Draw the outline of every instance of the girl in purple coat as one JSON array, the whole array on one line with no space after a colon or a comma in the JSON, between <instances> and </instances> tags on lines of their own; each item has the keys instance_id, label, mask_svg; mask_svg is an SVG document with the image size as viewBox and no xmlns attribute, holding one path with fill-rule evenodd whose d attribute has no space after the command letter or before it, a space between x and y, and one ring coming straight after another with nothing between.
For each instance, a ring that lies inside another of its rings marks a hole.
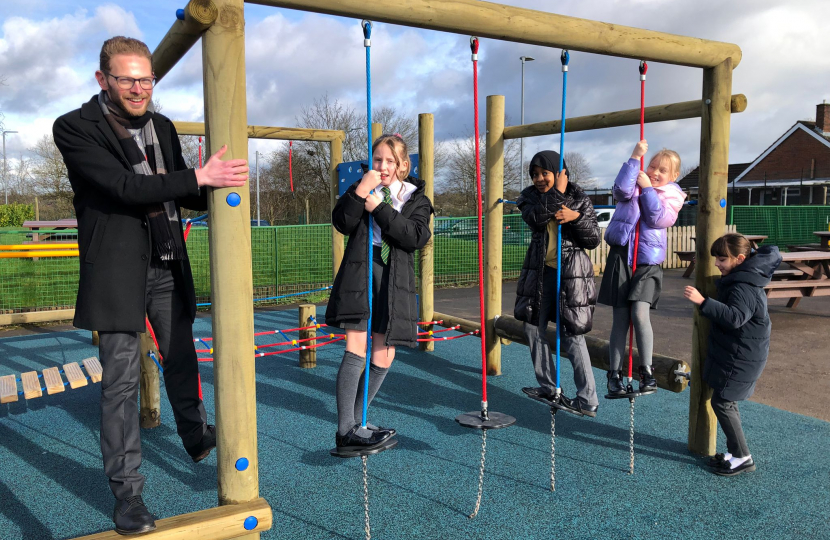
<instances>
[{"instance_id":1,"label":"girl in purple coat","mask_svg":"<svg viewBox=\"0 0 830 540\"><path fill-rule=\"evenodd\" d=\"M674 151L663 149L653 156L645 173L639 170L639 161L649 148L646 140L641 140L635 147L630 159L623 165L615 180L614 195L617 202L616 210L605 234L605 241L611 246L600 288L598 303L613 307L613 321L610 339L610 369L607 374L609 395L621 396L626 393L621 371L622 359L625 353L628 329L632 319L639 352L640 392L656 390L652 367L653 335L649 317L649 309L656 309L661 290L663 274L660 264L665 260L667 245L667 228L673 226L686 196L676 183L681 165L679 155ZM637 256L637 269L633 271L635 235L638 221L640 222L640 235Z\"/></svg>"}]
</instances>

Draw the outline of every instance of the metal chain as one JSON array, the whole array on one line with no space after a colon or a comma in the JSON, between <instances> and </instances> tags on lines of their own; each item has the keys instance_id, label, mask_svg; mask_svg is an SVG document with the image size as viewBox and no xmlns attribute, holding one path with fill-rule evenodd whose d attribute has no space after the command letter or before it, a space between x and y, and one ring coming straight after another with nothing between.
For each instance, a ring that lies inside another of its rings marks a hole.
<instances>
[{"instance_id":1,"label":"metal chain","mask_svg":"<svg viewBox=\"0 0 830 540\"><path fill-rule=\"evenodd\" d=\"M477 498L474 510L468 517L471 519L475 517L479 511L482 497L485 467L486 447L487 430L482 428L482 444L478 490Z\"/></svg>"},{"instance_id":2,"label":"metal chain","mask_svg":"<svg viewBox=\"0 0 830 540\"><path fill-rule=\"evenodd\" d=\"M371 540L371 533L369 517L369 500L368 481L367 460L367 456L361 456L362 461L363 477L364 505L365 523L364 527L365 537L366 540Z\"/></svg>"},{"instance_id":3,"label":"metal chain","mask_svg":"<svg viewBox=\"0 0 830 540\"><path fill-rule=\"evenodd\" d=\"M633 475L634 471L634 407L635 399L631 398L630 401L630 465L629 474Z\"/></svg>"},{"instance_id":4,"label":"metal chain","mask_svg":"<svg viewBox=\"0 0 830 540\"><path fill-rule=\"evenodd\" d=\"M555 417L557 409L552 406L550 410L551 414L551 481L550 488L553 493L555 490ZM556 390L555 400L559 402L560 396L560 390L558 387Z\"/></svg>"}]
</instances>

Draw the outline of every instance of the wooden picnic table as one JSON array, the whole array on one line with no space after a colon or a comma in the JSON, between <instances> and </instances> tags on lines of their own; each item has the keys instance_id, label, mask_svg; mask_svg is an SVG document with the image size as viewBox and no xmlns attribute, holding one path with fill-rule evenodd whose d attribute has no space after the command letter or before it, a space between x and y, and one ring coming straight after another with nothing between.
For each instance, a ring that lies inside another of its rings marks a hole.
<instances>
[{"instance_id":1,"label":"wooden picnic table","mask_svg":"<svg viewBox=\"0 0 830 540\"><path fill-rule=\"evenodd\" d=\"M31 230L32 232L32 242L37 243L41 241L55 241L50 239L57 233L40 233L36 231L44 230L55 231L69 229L77 229L77 219L61 219L63 220L51 221L25 221L22 226ZM43 239L39 236L43 234Z\"/></svg>"},{"instance_id":2,"label":"wooden picnic table","mask_svg":"<svg viewBox=\"0 0 830 540\"><path fill-rule=\"evenodd\" d=\"M830 251L795 251L797 252L781 253L782 261L788 265L790 270L777 270L772 281L765 288L767 298L791 298L786 307L795 308L803 297L830 296Z\"/></svg>"},{"instance_id":3,"label":"wooden picnic table","mask_svg":"<svg viewBox=\"0 0 830 540\"><path fill-rule=\"evenodd\" d=\"M788 248L790 252L801 251L830 251L830 231L816 231L812 233L819 238L820 242L800 245L789 245Z\"/></svg>"},{"instance_id":4,"label":"wooden picnic table","mask_svg":"<svg viewBox=\"0 0 830 540\"><path fill-rule=\"evenodd\" d=\"M675 253L681 261L689 262L690 263L683 275L684 278L689 278L694 270L695 266L695 251L676 251ZM758 245L769 237L766 235L760 235L744 234L743 236L749 241L752 248L754 249L758 249ZM693 236L689 238L694 241L696 237Z\"/></svg>"}]
</instances>

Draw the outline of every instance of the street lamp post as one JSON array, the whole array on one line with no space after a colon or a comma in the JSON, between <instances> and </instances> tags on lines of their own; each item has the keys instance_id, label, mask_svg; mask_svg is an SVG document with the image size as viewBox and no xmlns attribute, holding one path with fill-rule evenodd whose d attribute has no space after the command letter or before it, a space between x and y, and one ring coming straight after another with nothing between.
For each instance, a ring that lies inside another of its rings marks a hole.
<instances>
[{"instance_id":1,"label":"street lamp post","mask_svg":"<svg viewBox=\"0 0 830 540\"><path fill-rule=\"evenodd\" d=\"M8 205L8 191L7 168L6 151L5 146L6 134L11 133L18 133L17 131L7 130L2 130L3 161L3 178L5 197L5 204Z\"/></svg>"},{"instance_id":2,"label":"street lamp post","mask_svg":"<svg viewBox=\"0 0 830 540\"><path fill-rule=\"evenodd\" d=\"M523 126L524 124L524 74L525 62L534 61L534 57L524 56L520 56L521 64L521 117L520 121ZM524 171L523 148L523 137L520 140L520 167L521 175L520 188L524 187Z\"/></svg>"}]
</instances>

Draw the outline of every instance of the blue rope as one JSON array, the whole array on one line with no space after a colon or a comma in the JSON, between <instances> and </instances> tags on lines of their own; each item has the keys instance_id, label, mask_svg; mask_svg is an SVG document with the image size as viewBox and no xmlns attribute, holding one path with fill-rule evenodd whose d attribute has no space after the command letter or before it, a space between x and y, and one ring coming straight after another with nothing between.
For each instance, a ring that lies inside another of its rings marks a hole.
<instances>
[{"instance_id":1,"label":"blue rope","mask_svg":"<svg viewBox=\"0 0 830 540\"><path fill-rule=\"evenodd\" d=\"M557 395L560 390L560 345L561 323L560 319L561 305L560 297L561 293L561 273L562 261L561 257L562 239L562 226L558 223L557 230L557 258L556 315L556 383ZM569 54L567 50L563 50L561 56L563 79L560 143L559 160L559 172L563 171L564 161L563 155L564 151L566 100L567 78L569 58Z\"/></svg>"},{"instance_id":2,"label":"blue rope","mask_svg":"<svg viewBox=\"0 0 830 540\"><path fill-rule=\"evenodd\" d=\"M370 213L368 231L368 302L369 312L367 324L367 339L366 362L364 374L364 392L361 427L366 428L367 424L367 411L372 343L373 261L373 220ZM370 21L364 19L361 23L364 35L364 43L366 54L366 83L367 105L367 126L368 158L370 169L373 163L372 148L372 123L370 54L371 46L371 33L372 25Z\"/></svg>"},{"instance_id":3,"label":"blue rope","mask_svg":"<svg viewBox=\"0 0 830 540\"><path fill-rule=\"evenodd\" d=\"M497 203L510 204L517 204L517 202L515 201L504 199L501 198L497 200Z\"/></svg>"}]
</instances>

